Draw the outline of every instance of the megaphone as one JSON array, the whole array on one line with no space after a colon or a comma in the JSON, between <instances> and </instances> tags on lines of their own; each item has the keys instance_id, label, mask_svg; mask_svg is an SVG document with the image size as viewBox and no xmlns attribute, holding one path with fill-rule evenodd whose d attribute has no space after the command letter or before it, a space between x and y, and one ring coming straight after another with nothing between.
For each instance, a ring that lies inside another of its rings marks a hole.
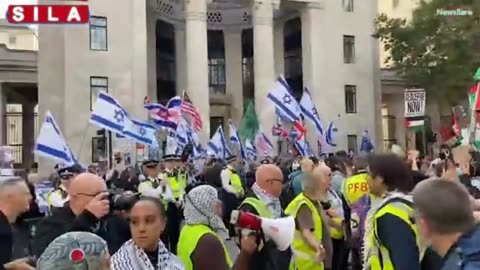
<instances>
[{"instance_id":1,"label":"megaphone","mask_svg":"<svg viewBox=\"0 0 480 270\"><path fill-rule=\"evenodd\" d=\"M264 234L266 238L273 241L276 245L278 250L283 251L287 249L291 244L293 240L295 231L295 223L294 218L290 216L282 218L275 219L263 218L253 214L246 212L242 211L234 210L231 215L230 223L240 228L259 232L260 230Z\"/></svg>"}]
</instances>

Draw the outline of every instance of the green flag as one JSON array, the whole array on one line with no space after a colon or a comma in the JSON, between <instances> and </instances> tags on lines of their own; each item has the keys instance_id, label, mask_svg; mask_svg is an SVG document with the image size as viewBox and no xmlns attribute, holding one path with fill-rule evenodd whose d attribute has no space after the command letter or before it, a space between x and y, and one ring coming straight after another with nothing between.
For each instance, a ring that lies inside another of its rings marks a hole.
<instances>
[{"instance_id":1,"label":"green flag","mask_svg":"<svg viewBox=\"0 0 480 270\"><path fill-rule=\"evenodd\" d=\"M259 124L257 116L255 111L255 107L253 102L254 101L251 100L247 101L247 105L245 110L244 115L239 127L239 135L243 141L244 140L247 139L252 140L254 139L259 129Z\"/></svg>"},{"instance_id":2,"label":"green flag","mask_svg":"<svg viewBox=\"0 0 480 270\"><path fill-rule=\"evenodd\" d=\"M480 67L479 67L476 72L474 76L474 80L478 82L479 80L480 82Z\"/></svg>"}]
</instances>

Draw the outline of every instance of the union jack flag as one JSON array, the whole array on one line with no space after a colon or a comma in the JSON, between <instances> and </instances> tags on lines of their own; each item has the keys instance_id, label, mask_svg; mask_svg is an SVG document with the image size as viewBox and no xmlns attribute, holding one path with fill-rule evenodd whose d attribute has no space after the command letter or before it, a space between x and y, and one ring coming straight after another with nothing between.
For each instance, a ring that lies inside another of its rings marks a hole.
<instances>
[{"instance_id":1,"label":"union jack flag","mask_svg":"<svg viewBox=\"0 0 480 270\"><path fill-rule=\"evenodd\" d=\"M281 120L280 118L277 118L277 122L276 125L273 126L271 132L272 130L272 136L274 136L284 138L288 138L289 134L288 130L286 130L282 127Z\"/></svg>"},{"instance_id":2,"label":"union jack flag","mask_svg":"<svg viewBox=\"0 0 480 270\"><path fill-rule=\"evenodd\" d=\"M186 92L184 90L183 94L181 106L181 111L182 115L186 116L194 130L195 131L197 132L201 130L203 126L203 123L199 112L197 108L194 106Z\"/></svg>"}]
</instances>

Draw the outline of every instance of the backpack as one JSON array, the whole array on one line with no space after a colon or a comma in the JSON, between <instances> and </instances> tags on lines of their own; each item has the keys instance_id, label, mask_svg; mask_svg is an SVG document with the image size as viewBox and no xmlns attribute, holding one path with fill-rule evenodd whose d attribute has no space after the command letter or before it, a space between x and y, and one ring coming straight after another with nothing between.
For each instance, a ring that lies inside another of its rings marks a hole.
<instances>
[{"instance_id":1,"label":"backpack","mask_svg":"<svg viewBox=\"0 0 480 270\"><path fill-rule=\"evenodd\" d=\"M353 248L362 248L363 239L365 232L365 223L368 212L370 208L371 201L369 195L365 195L358 200L354 204L350 205L351 214L350 223L352 242Z\"/></svg>"}]
</instances>

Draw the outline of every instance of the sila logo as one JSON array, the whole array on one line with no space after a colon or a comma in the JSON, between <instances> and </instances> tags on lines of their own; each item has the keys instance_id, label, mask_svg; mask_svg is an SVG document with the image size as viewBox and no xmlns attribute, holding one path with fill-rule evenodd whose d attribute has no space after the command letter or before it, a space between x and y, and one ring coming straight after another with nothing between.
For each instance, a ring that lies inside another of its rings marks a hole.
<instances>
[{"instance_id":1,"label":"sila logo","mask_svg":"<svg viewBox=\"0 0 480 270\"><path fill-rule=\"evenodd\" d=\"M53 23L64 24L70 24L89 23L89 9L88 5L11 5L8 6L6 18L11 24L49 24Z\"/></svg>"}]
</instances>

